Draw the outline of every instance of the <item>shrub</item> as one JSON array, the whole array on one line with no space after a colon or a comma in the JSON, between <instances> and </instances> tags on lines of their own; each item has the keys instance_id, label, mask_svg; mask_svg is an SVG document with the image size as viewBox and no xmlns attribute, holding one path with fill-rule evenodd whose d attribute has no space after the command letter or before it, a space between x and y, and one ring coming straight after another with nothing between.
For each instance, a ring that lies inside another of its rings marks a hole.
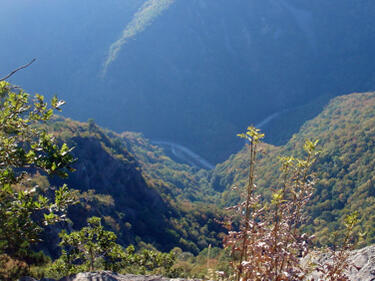
<instances>
[{"instance_id":1,"label":"shrub","mask_svg":"<svg viewBox=\"0 0 375 281\"><path fill-rule=\"evenodd\" d=\"M101 223L101 219L97 217L92 217L87 220L88 225L80 230L68 234L64 231L60 232L61 241L59 245L62 247L62 255L46 270L49 277L58 278L79 272L99 270L110 270L116 272L132 273L136 274L155 273L171 276L175 276L177 273L173 267L176 256L172 253L162 253L152 250L143 249L138 253L135 252L135 248L131 245L125 249L120 245L116 243L117 236L113 232L105 230Z\"/></svg>"},{"instance_id":2,"label":"shrub","mask_svg":"<svg viewBox=\"0 0 375 281\"><path fill-rule=\"evenodd\" d=\"M266 200L256 193L255 174L255 169L258 145L264 136L255 127L249 127L246 133L238 135L250 142L250 161L248 183L243 194L243 201L230 208L235 213L229 219L226 224L229 231L224 240L224 247L230 248L232 257L231 264L233 271L229 279L238 280L306 280L312 270L318 270L329 280L347 280L345 273L349 266L348 253L353 227L356 221L355 215L349 216L347 220L348 234L344 242L344 247L338 251L330 250L334 263L318 264L312 268L301 264L301 259L307 256L310 250L312 237L301 231L301 225L306 221L305 208L313 194L314 176L310 169L314 162L317 154L316 149L318 141L306 141L304 148L307 158L301 159L290 157L281 157L281 183L279 188L273 189L270 200ZM238 226L233 228L234 221L238 221Z\"/></svg>"}]
</instances>

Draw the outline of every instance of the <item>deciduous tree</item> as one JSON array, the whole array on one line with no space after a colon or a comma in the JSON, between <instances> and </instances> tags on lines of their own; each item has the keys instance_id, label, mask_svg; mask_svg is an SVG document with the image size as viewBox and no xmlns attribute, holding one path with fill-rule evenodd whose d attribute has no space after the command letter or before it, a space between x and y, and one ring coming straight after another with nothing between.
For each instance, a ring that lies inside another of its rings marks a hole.
<instances>
[{"instance_id":1,"label":"deciduous tree","mask_svg":"<svg viewBox=\"0 0 375 281\"><path fill-rule=\"evenodd\" d=\"M65 103L54 97L48 105L43 96L37 94L32 96L4 81L0 81L0 250L3 267L7 264L17 264L16 267L23 268L32 262L33 253L30 246L40 241L39 237L44 226L61 220L68 205L75 201L66 185L54 191L51 199L39 194L37 186L29 188L27 183L31 176L30 171L39 170L51 175L66 177L69 171L73 171L71 165L74 161L71 150L65 143L60 145L54 137L37 125L43 122L47 122L52 117L54 110L58 110ZM15 276L9 276L6 269L3 269L3 279L11 279ZM14 261L9 263L9 259Z\"/></svg>"}]
</instances>

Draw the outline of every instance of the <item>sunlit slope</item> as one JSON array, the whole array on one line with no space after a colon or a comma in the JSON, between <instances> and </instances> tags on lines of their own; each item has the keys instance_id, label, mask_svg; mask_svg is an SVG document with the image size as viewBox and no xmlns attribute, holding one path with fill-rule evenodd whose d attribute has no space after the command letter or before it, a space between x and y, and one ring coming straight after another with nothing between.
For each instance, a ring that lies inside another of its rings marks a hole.
<instances>
[{"instance_id":1,"label":"sunlit slope","mask_svg":"<svg viewBox=\"0 0 375 281\"><path fill-rule=\"evenodd\" d=\"M313 169L317 176L316 191L307 211L311 218L307 227L311 232L316 233L320 242L326 243L329 237L342 221L343 216L353 211L359 211L362 220L361 225L367 233L367 243L374 243L375 221L375 126L375 93L369 93L353 94L336 98L315 118L305 124L292 138L286 145L277 147L264 144L256 169L258 190L269 195L271 187L277 187L279 163L278 156L287 155L301 155L303 142L307 139L319 139L319 147L321 151ZM217 167L211 182L212 186L221 189L227 188L224 194L224 202L233 199L228 190L231 185L244 186L246 182L248 163L247 148L242 151Z\"/></svg>"},{"instance_id":2,"label":"sunlit slope","mask_svg":"<svg viewBox=\"0 0 375 281\"><path fill-rule=\"evenodd\" d=\"M176 0L147 0L139 9L134 15L131 21L127 24L120 37L109 47L108 54L103 66L102 72L102 76L104 77L110 64L116 60L120 52L123 47L127 42L138 34L145 30L155 19L163 13L163 11L167 10L169 7Z\"/></svg>"}]
</instances>

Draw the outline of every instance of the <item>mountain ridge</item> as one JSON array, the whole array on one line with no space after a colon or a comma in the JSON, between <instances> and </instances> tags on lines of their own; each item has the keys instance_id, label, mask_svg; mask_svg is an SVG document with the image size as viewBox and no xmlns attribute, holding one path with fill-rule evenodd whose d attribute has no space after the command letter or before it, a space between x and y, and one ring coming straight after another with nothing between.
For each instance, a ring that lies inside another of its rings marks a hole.
<instances>
[{"instance_id":1,"label":"mountain ridge","mask_svg":"<svg viewBox=\"0 0 375 281\"><path fill-rule=\"evenodd\" d=\"M134 16L147 1L139 0L125 1L73 1L55 2L35 0L31 6L25 1L5 1L5 8L0 11L0 21L3 27L1 52L3 56L0 73L6 73L34 57L38 60L28 72L18 74L11 80L32 92L51 93L57 92L60 97L69 101L64 114L78 120L95 119L98 124L116 131L142 131L148 139L161 139L181 144L214 163L219 163L241 148L243 143L235 138L236 133L245 129L249 122L256 124L271 114L287 108L294 108L345 93L373 90L374 72L370 66L373 59L375 4L370 0L348 1L303 1L288 0L242 1L210 1L204 0L176 1L158 16L150 16L149 24L128 41L109 68L104 80L99 77L109 48L121 35ZM312 117L302 111L294 116L293 111L279 119L298 123L291 127L283 123L284 132L268 134L268 141L277 144L284 144L304 121ZM320 110L319 106L311 106L310 110L316 115ZM40 77L45 78L43 83L38 82Z\"/></svg>"}]
</instances>

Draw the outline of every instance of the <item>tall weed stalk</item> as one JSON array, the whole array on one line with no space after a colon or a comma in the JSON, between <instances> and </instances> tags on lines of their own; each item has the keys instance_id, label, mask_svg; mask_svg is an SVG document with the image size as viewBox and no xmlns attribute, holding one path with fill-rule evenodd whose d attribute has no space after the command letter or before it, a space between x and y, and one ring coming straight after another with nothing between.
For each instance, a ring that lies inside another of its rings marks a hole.
<instances>
[{"instance_id":1,"label":"tall weed stalk","mask_svg":"<svg viewBox=\"0 0 375 281\"><path fill-rule=\"evenodd\" d=\"M234 280L239 281L250 280L254 281L261 280L272 280L276 281L287 280L305 280L307 271L300 265L300 259L308 254L312 237L300 231L301 224L305 221L304 210L313 193L314 175L309 171L316 158L316 146L318 142L307 141L304 146L306 157L302 159L291 157L280 157L281 163L282 183L280 187L272 190L272 197L268 201L264 199L256 192L255 177L256 158L258 146L264 136L259 130L253 127L249 127L246 133L238 135L250 141L249 170L248 182L244 195L244 200L236 205L229 208L240 216L240 224L237 231L232 228L232 218L227 224L229 231L224 240L224 246L231 249L233 259L231 264L234 271Z\"/></svg>"}]
</instances>

